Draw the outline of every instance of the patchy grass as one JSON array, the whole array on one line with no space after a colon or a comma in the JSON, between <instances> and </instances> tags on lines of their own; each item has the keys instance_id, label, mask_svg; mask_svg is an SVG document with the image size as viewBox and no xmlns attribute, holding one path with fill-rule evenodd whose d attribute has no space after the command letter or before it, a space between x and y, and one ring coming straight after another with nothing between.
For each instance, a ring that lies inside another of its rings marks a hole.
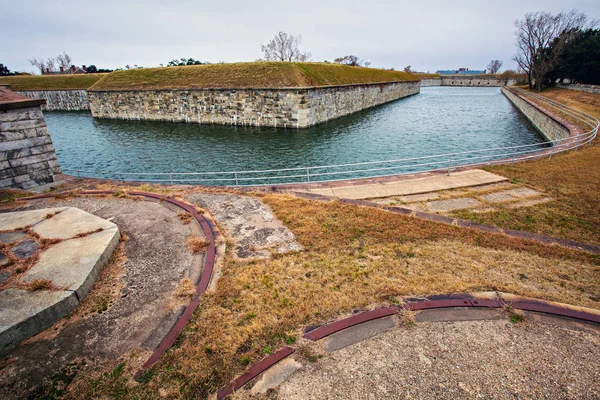
<instances>
[{"instance_id":1,"label":"patchy grass","mask_svg":"<svg viewBox=\"0 0 600 400\"><path fill-rule=\"evenodd\" d=\"M496 290L600 309L600 259L586 253L425 221L370 208L353 206L337 202L315 202L282 195L263 195L263 199L294 233L305 250L297 253L275 254L268 260L237 260L230 249L223 260L216 289L203 295L194 317L174 347L156 365L152 378L142 385L132 388L127 397L152 397L165 392L168 398L204 398L256 361L286 345L298 346L299 353L307 352L307 359L318 360L318 355L311 353L293 339L301 336L300 327L306 324L321 323L355 309L397 303L402 296L452 292ZM108 395L114 388L115 381L106 378L92 389L86 382L98 379L104 372L95 370L92 375L78 381L70 391L72 398ZM410 326L410 314L403 317Z\"/></svg>"},{"instance_id":2,"label":"patchy grass","mask_svg":"<svg viewBox=\"0 0 600 400\"><path fill-rule=\"evenodd\" d=\"M600 245L600 167L600 146L597 138L592 144L571 152L555 155L550 159L546 158L524 163L517 163L512 167L508 165L489 167L485 169L507 177L514 182L521 183L543 192L555 201L530 207L515 209L502 208L498 211L486 213L475 213L468 211L454 211L453 216L483 223L493 224L501 227L522 230ZM600 118L600 95L562 89L551 89L543 92L542 95Z\"/></svg>"},{"instance_id":3,"label":"patchy grass","mask_svg":"<svg viewBox=\"0 0 600 400\"><path fill-rule=\"evenodd\" d=\"M94 90L158 89L224 88L270 88L303 87L389 82L417 80L416 76L405 72L348 66L336 64L320 63L273 62L252 62L246 63L217 64L179 67L151 68L117 71L107 75L89 89Z\"/></svg>"},{"instance_id":4,"label":"patchy grass","mask_svg":"<svg viewBox=\"0 0 600 400\"><path fill-rule=\"evenodd\" d=\"M64 75L23 76L12 76L0 77L0 84L9 84L11 90L21 91L38 90L83 90L88 89L107 74L81 74L75 75L68 74Z\"/></svg>"}]
</instances>

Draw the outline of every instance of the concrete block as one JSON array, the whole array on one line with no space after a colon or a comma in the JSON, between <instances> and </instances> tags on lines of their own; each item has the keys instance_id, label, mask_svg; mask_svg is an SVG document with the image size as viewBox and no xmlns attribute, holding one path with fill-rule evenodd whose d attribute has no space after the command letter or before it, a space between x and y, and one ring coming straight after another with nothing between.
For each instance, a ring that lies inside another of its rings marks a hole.
<instances>
[{"instance_id":1,"label":"concrete block","mask_svg":"<svg viewBox=\"0 0 600 400\"><path fill-rule=\"evenodd\" d=\"M324 348L326 352L331 352L336 351L369 338L377 335L385 331L395 327L393 316L373 320L354 326L347 328L324 339Z\"/></svg>"},{"instance_id":2,"label":"concrete block","mask_svg":"<svg viewBox=\"0 0 600 400\"><path fill-rule=\"evenodd\" d=\"M252 387L251 392L253 394L265 393L270 389L276 388L294 373L302 367L302 364L289 356L264 372L260 380Z\"/></svg>"},{"instance_id":3,"label":"concrete block","mask_svg":"<svg viewBox=\"0 0 600 400\"><path fill-rule=\"evenodd\" d=\"M65 240L42 252L37 263L32 266L22 277L23 282L30 282L37 279L49 279L55 286L76 292L79 301L83 300L91 290L99 274L119 243L120 233L116 226L106 230L83 237Z\"/></svg>"},{"instance_id":4,"label":"concrete block","mask_svg":"<svg viewBox=\"0 0 600 400\"><path fill-rule=\"evenodd\" d=\"M41 291L31 292L13 288L0 291L0 354L4 354L21 342L47 328L73 310L79 303L73 291Z\"/></svg>"},{"instance_id":5,"label":"concrete block","mask_svg":"<svg viewBox=\"0 0 600 400\"><path fill-rule=\"evenodd\" d=\"M51 208L36 210L14 212L4 213L0 213L0 230L15 230L24 228L35 224L46 219L47 215L66 210L66 207L59 207L55 208Z\"/></svg>"},{"instance_id":6,"label":"concrete block","mask_svg":"<svg viewBox=\"0 0 600 400\"><path fill-rule=\"evenodd\" d=\"M32 230L43 238L52 239L67 239L72 238L78 235L94 232L100 229L107 230L118 228L115 224L111 222L84 211L77 208L69 207L58 214L35 225Z\"/></svg>"}]
</instances>

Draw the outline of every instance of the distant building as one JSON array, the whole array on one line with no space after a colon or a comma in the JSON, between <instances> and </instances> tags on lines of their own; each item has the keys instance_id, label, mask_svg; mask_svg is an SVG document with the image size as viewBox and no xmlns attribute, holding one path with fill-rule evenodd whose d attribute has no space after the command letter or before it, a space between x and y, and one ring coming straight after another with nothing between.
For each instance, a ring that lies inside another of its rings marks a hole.
<instances>
[{"instance_id":1,"label":"distant building","mask_svg":"<svg viewBox=\"0 0 600 400\"><path fill-rule=\"evenodd\" d=\"M486 74L486 70L471 70L467 68L460 68L457 70L439 70L435 73L442 75L475 75Z\"/></svg>"}]
</instances>

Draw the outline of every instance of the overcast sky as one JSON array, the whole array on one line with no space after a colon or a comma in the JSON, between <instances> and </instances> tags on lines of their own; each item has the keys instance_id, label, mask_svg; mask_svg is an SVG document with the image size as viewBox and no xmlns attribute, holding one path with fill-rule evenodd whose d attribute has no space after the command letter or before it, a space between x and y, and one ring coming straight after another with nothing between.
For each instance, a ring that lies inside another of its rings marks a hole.
<instances>
[{"instance_id":1,"label":"overcast sky","mask_svg":"<svg viewBox=\"0 0 600 400\"><path fill-rule=\"evenodd\" d=\"M483 69L492 58L504 61L504 68L514 68L514 20L531 11L565 11L576 8L587 13L591 18L600 19L600 0L515 0L481 1L327 0L190 1L167 0L121 1L105 0L101 1L3 0L0 4L0 61L10 69L29 72L33 70L28 61L31 57L50 57L66 51L76 64L94 64L99 68L115 68L127 65L156 66L175 58L188 57L211 62L253 61L261 57L260 45L265 43L280 30L303 35L303 49L310 52L314 61L332 60L337 57L352 54L372 61L372 66L401 69L410 64L415 70L426 71L464 67Z\"/></svg>"}]
</instances>

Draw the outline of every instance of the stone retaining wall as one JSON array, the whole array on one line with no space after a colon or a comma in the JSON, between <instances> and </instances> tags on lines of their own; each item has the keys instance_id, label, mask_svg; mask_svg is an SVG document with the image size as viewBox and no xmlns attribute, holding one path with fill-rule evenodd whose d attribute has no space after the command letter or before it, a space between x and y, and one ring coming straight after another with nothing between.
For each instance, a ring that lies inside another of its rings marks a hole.
<instances>
[{"instance_id":1,"label":"stone retaining wall","mask_svg":"<svg viewBox=\"0 0 600 400\"><path fill-rule=\"evenodd\" d=\"M16 91L15 92L34 99L42 99L46 100L46 104L42 106L43 110L55 111L60 110L70 111L89 110L89 105L87 91L85 90L57 90L39 91Z\"/></svg>"},{"instance_id":2,"label":"stone retaining wall","mask_svg":"<svg viewBox=\"0 0 600 400\"><path fill-rule=\"evenodd\" d=\"M442 86L442 80L439 78L433 78L429 79L422 79L421 82L421 87L427 87Z\"/></svg>"},{"instance_id":3,"label":"stone retaining wall","mask_svg":"<svg viewBox=\"0 0 600 400\"><path fill-rule=\"evenodd\" d=\"M315 88L264 89L196 89L182 90L88 91L91 115L98 118L174 121L193 123L304 128L387 102L419 93L420 86L418 81L355 85Z\"/></svg>"},{"instance_id":4,"label":"stone retaining wall","mask_svg":"<svg viewBox=\"0 0 600 400\"><path fill-rule=\"evenodd\" d=\"M525 116L547 140L551 141L568 138L571 135L569 129L559 122L539 109L510 89L503 87L501 91Z\"/></svg>"},{"instance_id":5,"label":"stone retaining wall","mask_svg":"<svg viewBox=\"0 0 600 400\"><path fill-rule=\"evenodd\" d=\"M442 75L440 78L441 82L441 86L454 86L477 87L497 87L503 85L499 79L495 77L483 77L463 75Z\"/></svg>"},{"instance_id":6,"label":"stone retaining wall","mask_svg":"<svg viewBox=\"0 0 600 400\"><path fill-rule=\"evenodd\" d=\"M54 182L56 174L62 174L54 149L40 106L36 105L19 108L4 109L0 108L0 188L10 187L26 189L43 184Z\"/></svg>"},{"instance_id":7,"label":"stone retaining wall","mask_svg":"<svg viewBox=\"0 0 600 400\"><path fill-rule=\"evenodd\" d=\"M575 90L592 93L600 94L600 85L575 84L558 84L557 87L566 89Z\"/></svg>"}]
</instances>

